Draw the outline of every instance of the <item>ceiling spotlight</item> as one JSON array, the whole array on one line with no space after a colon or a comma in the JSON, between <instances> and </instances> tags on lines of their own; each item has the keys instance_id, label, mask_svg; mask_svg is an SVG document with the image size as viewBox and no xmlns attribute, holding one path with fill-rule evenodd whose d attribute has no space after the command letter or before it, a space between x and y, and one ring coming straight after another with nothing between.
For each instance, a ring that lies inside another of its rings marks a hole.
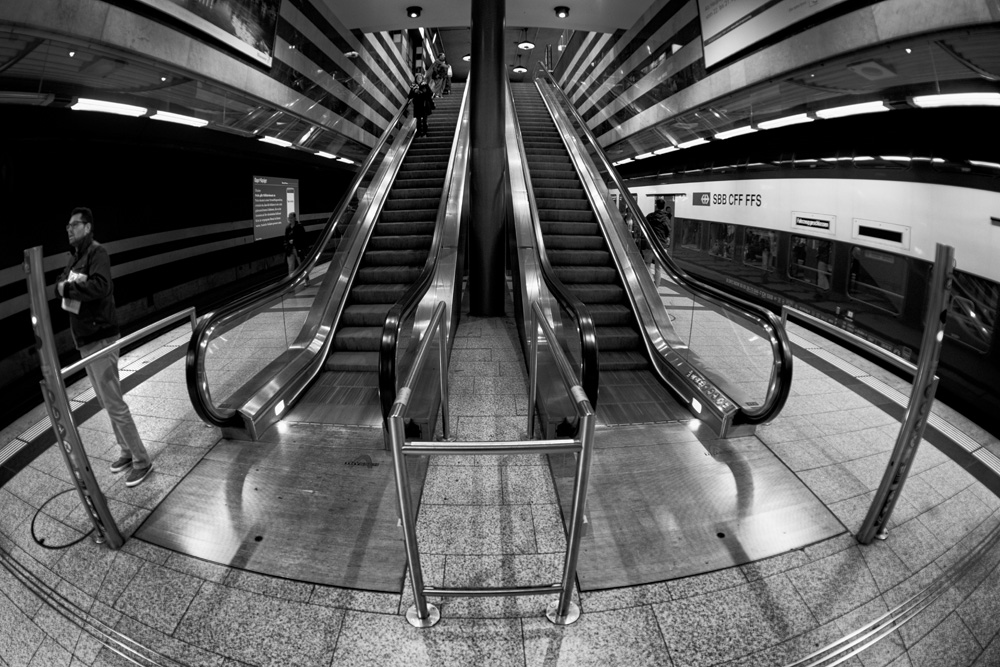
<instances>
[{"instance_id":1,"label":"ceiling spotlight","mask_svg":"<svg viewBox=\"0 0 1000 667\"><path fill-rule=\"evenodd\" d=\"M407 16L412 19L417 18L421 15L422 8L418 6L411 6L406 8Z\"/></svg>"},{"instance_id":2,"label":"ceiling spotlight","mask_svg":"<svg viewBox=\"0 0 1000 667\"><path fill-rule=\"evenodd\" d=\"M466 53L462 58L463 61L468 62L471 60L471 54Z\"/></svg>"},{"instance_id":3,"label":"ceiling spotlight","mask_svg":"<svg viewBox=\"0 0 1000 667\"><path fill-rule=\"evenodd\" d=\"M554 8L555 13L558 18L566 18L569 13L569 8L565 6L558 6Z\"/></svg>"},{"instance_id":4,"label":"ceiling spotlight","mask_svg":"<svg viewBox=\"0 0 1000 667\"><path fill-rule=\"evenodd\" d=\"M74 57L76 52L72 50L68 52L69 57Z\"/></svg>"}]
</instances>

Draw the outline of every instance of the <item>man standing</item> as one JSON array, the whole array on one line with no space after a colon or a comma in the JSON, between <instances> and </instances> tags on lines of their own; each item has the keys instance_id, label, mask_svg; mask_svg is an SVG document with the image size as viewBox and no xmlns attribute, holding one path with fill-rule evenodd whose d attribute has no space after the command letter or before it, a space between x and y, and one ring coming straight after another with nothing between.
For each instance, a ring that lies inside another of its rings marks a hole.
<instances>
[{"instance_id":1,"label":"man standing","mask_svg":"<svg viewBox=\"0 0 1000 667\"><path fill-rule=\"evenodd\" d=\"M670 241L670 226L672 222L672 214L666 207L666 201L661 198L655 200L655 206L654 211L647 215L647 220L652 228L655 237L655 241L659 243L661 247L665 248L669 247ZM659 280L660 266L654 254L650 250L647 261L653 262L650 270L653 275L654 285L659 286Z\"/></svg>"},{"instance_id":2,"label":"man standing","mask_svg":"<svg viewBox=\"0 0 1000 667\"><path fill-rule=\"evenodd\" d=\"M57 291L62 298L62 307L69 312L71 331L77 348L84 358L116 342L120 336L110 268L110 259L107 250L93 239L94 217L89 208L79 207L73 210L66 228L72 251L70 260L57 283ZM110 466L111 472L116 474L129 469L125 484L130 488L143 482L152 469L150 457L140 437L129 409L122 396L117 365L119 352L115 349L87 366L86 371L101 407L107 410L121 454Z\"/></svg>"},{"instance_id":3,"label":"man standing","mask_svg":"<svg viewBox=\"0 0 1000 667\"><path fill-rule=\"evenodd\" d=\"M284 242L284 246L289 275L293 274L301 263L304 251L305 240L304 235L305 231L303 226L299 221L295 212L288 213L288 224L285 231Z\"/></svg>"}]
</instances>

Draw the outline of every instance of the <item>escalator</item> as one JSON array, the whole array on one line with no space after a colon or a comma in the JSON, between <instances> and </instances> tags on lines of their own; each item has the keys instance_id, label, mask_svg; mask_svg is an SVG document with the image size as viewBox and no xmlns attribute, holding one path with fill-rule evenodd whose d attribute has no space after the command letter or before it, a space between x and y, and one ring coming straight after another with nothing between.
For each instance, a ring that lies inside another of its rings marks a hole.
<instances>
[{"instance_id":1,"label":"escalator","mask_svg":"<svg viewBox=\"0 0 1000 667\"><path fill-rule=\"evenodd\" d=\"M511 83L518 121L522 134L547 258L557 276L567 288L587 306L594 321L599 352L600 386L599 417L603 423L624 423L678 421L689 414L654 377L639 326L606 240L567 150L534 83Z\"/></svg>"},{"instance_id":2,"label":"escalator","mask_svg":"<svg viewBox=\"0 0 1000 667\"><path fill-rule=\"evenodd\" d=\"M334 424L378 426L382 419L378 391L379 353L384 322L390 309L418 279L424 268L432 244L463 92L459 85L453 94L436 100L436 109L430 117L428 135L414 139L404 158L375 225L350 289L323 371L284 417L286 421L303 421Z\"/></svg>"},{"instance_id":3,"label":"escalator","mask_svg":"<svg viewBox=\"0 0 1000 667\"><path fill-rule=\"evenodd\" d=\"M426 136L415 138L415 120L404 118L405 108L397 112L363 166L301 269L290 278L202 318L193 334L187 361L188 392L201 419L222 428L227 437L259 439L275 421L366 427L381 426L384 415L380 399L393 400L397 356L405 357L410 331L419 336L421 314L413 315L433 279L436 298L448 300L447 286L456 286L455 267L440 268L439 253L457 244L460 217L447 214L466 179L466 150L457 134L460 111L469 107L460 85L452 95L437 99ZM408 314L405 322L398 317L403 310Z\"/></svg>"}]
</instances>

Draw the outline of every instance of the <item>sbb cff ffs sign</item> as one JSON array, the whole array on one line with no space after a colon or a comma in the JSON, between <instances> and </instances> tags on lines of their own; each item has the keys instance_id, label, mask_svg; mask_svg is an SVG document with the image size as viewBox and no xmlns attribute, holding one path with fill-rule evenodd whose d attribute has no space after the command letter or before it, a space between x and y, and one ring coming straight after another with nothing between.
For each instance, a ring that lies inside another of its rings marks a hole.
<instances>
[{"instance_id":1,"label":"sbb cff ffs sign","mask_svg":"<svg viewBox=\"0 0 1000 667\"><path fill-rule=\"evenodd\" d=\"M762 204L762 195L758 194L728 193L719 193L697 192L693 194L693 205L698 206L753 206L760 207Z\"/></svg>"}]
</instances>

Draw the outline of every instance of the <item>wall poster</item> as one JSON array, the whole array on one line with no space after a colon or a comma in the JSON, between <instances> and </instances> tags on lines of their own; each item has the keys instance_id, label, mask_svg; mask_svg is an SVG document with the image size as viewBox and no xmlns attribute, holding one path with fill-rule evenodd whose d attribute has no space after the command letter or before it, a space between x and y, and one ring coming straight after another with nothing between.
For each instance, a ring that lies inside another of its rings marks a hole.
<instances>
[{"instance_id":1,"label":"wall poster","mask_svg":"<svg viewBox=\"0 0 1000 667\"><path fill-rule=\"evenodd\" d=\"M156 8L208 34L218 40L268 66L272 63L277 21L282 0L139 0L139 2Z\"/></svg>"},{"instance_id":2,"label":"wall poster","mask_svg":"<svg viewBox=\"0 0 1000 667\"><path fill-rule=\"evenodd\" d=\"M288 214L292 212L299 213L298 204L298 180L271 177L253 176L253 228L255 241L282 236L288 221Z\"/></svg>"}]
</instances>

